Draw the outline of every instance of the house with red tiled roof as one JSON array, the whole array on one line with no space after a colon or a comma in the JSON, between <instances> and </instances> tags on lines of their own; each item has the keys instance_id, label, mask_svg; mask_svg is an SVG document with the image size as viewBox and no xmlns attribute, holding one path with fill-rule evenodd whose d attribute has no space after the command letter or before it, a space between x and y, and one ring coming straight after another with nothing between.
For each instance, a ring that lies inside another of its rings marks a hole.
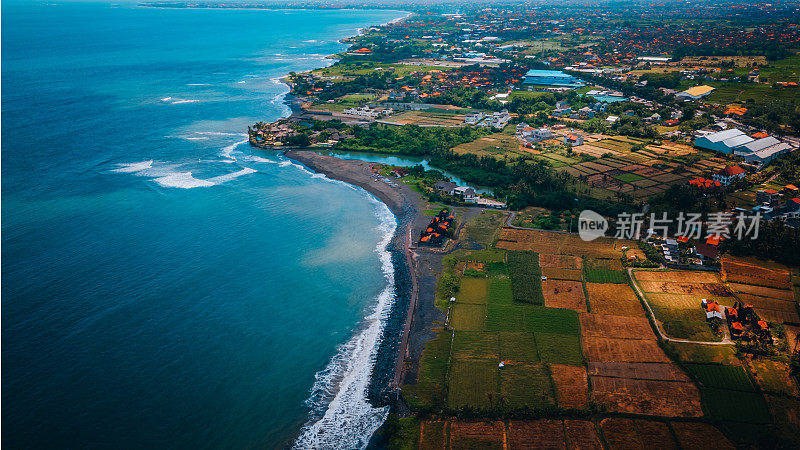
<instances>
[{"instance_id":1,"label":"house with red tiled roof","mask_svg":"<svg viewBox=\"0 0 800 450\"><path fill-rule=\"evenodd\" d=\"M728 166L718 171L717 171L712 174L712 179L719 182L723 185L726 186L735 180L744 178L746 171L738 165Z\"/></svg>"},{"instance_id":2,"label":"house with red tiled roof","mask_svg":"<svg viewBox=\"0 0 800 450\"><path fill-rule=\"evenodd\" d=\"M708 179L704 178L696 178L689 181L688 184L701 188L706 189L713 187L721 187L721 182Z\"/></svg>"}]
</instances>

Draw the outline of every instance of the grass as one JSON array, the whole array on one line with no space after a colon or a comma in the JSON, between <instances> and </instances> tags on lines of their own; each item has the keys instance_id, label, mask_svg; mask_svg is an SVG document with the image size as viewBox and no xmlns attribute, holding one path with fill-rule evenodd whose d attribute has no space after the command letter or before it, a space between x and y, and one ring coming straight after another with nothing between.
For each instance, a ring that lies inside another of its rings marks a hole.
<instances>
[{"instance_id":1,"label":"grass","mask_svg":"<svg viewBox=\"0 0 800 450\"><path fill-rule=\"evenodd\" d=\"M677 360L685 362L732 364L738 363L738 359L735 355L735 351L732 345L710 345L686 343L679 343L665 342L664 344L667 349Z\"/></svg>"},{"instance_id":2,"label":"grass","mask_svg":"<svg viewBox=\"0 0 800 450\"><path fill-rule=\"evenodd\" d=\"M708 388L723 389L745 391L754 391L755 389L746 372L742 367L717 364L686 364L685 368L694 378L704 386Z\"/></svg>"},{"instance_id":3,"label":"grass","mask_svg":"<svg viewBox=\"0 0 800 450\"><path fill-rule=\"evenodd\" d=\"M767 405L760 393L707 388L701 390L701 394L709 415L718 419L738 422L751 423L770 423L771 417Z\"/></svg>"},{"instance_id":4,"label":"grass","mask_svg":"<svg viewBox=\"0 0 800 450\"><path fill-rule=\"evenodd\" d=\"M555 405L552 383L547 369L541 365L515 365L508 365L500 370L500 390L503 403L509 407L514 408L524 407L533 408L542 408Z\"/></svg>"},{"instance_id":5,"label":"grass","mask_svg":"<svg viewBox=\"0 0 800 450\"><path fill-rule=\"evenodd\" d=\"M627 276L624 271L599 268L592 268L584 267L584 277L586 282L597 283L618 283L622 284L627 283Z\"/></svg>"},{"instance_id":6,"label":"grass","mask_svg":"<svg viewBox=\"0 0 800 450\"><path fill-rule=\"evenodd\" d=\"M580 337L572 335L545 333L540 333L536 332L535 337L538 353L542 361L554 364L574 365L576 366L584 364L580 345Z\"/></svg>"},{"instance_id":7,"label":"grass","mask_svg":"<svg viewBox=\"0 0 800 450\"><path fill-rule=\"evenodd\" d=\"M526 330L538 333L550 333L572 335L576 336L580 334L580 324L577 312L572 310L555 308L539 307L530 307L525 309L525 314L524 321Z\"/></svg>"},{"instance_id":8,"label":"grass","mask_svg":"<svg viewBox=\"0 0 800 450\"><path fill-rule=\"evenodd\" d=\"M541 285L541 272L538 262L538 254L533 252L508 252L508 265L511 276L513 298L517 301L539 305L544 305L544 300Z\"/></svg>"},{"instance_id":9,"label":"grass","mask_svg":"<svg viewBox=\"0 0 800 450\"><path fill-rule=\"evenodd\" d=\"M631 173L623 173L625 174L618 175L614 177L618 180L629 183L645 179L646 178L642 176L637 174Z\"/></svg>"},{"instance_id":10,"label":"grass","mask_svg":"<svg viewBox=\"0 0 800 450\"><path fill-rule=\"evenodd\" d=\"M497 233L505 217L504 212L489 211L485 211L472 218L466 223L464 231L465 238L474 242L488 249L494 242Z\"/></svg>"},{"instance_id":11,"label":"grass","mask_svg":"<svg viewBox=\"0 0 800 450\"><path fill-rule=\"evenodd\" d=\"M490 304L488 307L486 323L486 329L494 331L522 331L524 328L524 314L525 308L518 305L498 305Z\"/></svg>"},{"instance_id":12,"label":"grass","mask_svg":"<svg viewBox=\"0 0 800 450\"><path fill-rule=\"evenodd\" d=\"M482 305L462 304L455 303L451 313L451 325L455 330L464 331L484 331L486 322L486 306Z\"/></svg>"},{"instance_id":13,"label":"grass","mask_svg":"<svg viewBox=\"0 0 800 450\"><path fill-rule=\"evenodd\" d=\"M451 336L446 332L441 332L427 343L421 357L418 384L403 386L403 395L411 405L442 405L444 401L444 393L446 388Z\"/></svg>"},{"instance_id":14,"label":"grass","mask_svg":"<svg viewBox=\"0 0 800 450\"><path fill-rule=\"evenodd\" d=\"M486 332L456 332L453 339L452 348L452 358L465 360L466 359L488 359L494 361L499 360L499 344L497 334Z\"/></svg>"},{"instance_id":15,"label":"grass","mask_svg":"<svg viewBox=\"0 0 800 450\"><path fill-rule=\"evenodd\" d=\"M535 339L533 333L525 332L501 332L499 335L500 359L506 361L531 363L535 363L540 361Z\"/></svg>"},{"instance_id":16,"label":"grass","mask_svg":"<svg viewBox=\"0 0 800 450\"><path fill-rule=\"evenodd\" d=\"M490 279L489 281L487 298L490 305L513 305L513 300L512 285L510 279Z\"/></svg>"},{"instance_id":17,"label":"grass","mask_svg":"<svg viewBox=\"0 0 800 450\"><path fill-rule=\"evenodd\" d=\"M487 304L487 295L489 280L484 278L462 277L460 287L456 297L459 303L482 304Z\"/></svg>"},{"instance_id":18,"label":"grass","mask_svg":"<svg viewBox=\"0 0 800 450\"><path fill-rule=\"evenodd\" d=\"M451 365L447 403L450 408L455 409L465 406L472 406L478 408L488 408L497 402L498 374L498 361L462 360L454 360Z\"/></svg>"},{"instance_id":19,"label":"grass","mask_svg":"<svg viewBox=\"0 0 800 450\"><path fill-rule=\"evenodd\" d=\"M663 331L672 338L685 339L697 341L721 341L723 337L714 332L705 321L677 320L662 321ZM660 315L656 313L657 319Z\"/></svg>"}]
</instances>

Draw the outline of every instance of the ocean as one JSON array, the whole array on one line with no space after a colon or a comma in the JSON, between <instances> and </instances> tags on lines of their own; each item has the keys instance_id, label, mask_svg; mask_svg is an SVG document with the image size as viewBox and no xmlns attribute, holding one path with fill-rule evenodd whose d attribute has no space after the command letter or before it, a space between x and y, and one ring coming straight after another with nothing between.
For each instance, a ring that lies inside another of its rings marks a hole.
<instances>
[{"instance_id":1,"label":"ocean","mask_svg":"<svg viewBox=\"0 0 800 450\"><path fill-rule=\"evenodd\" d=\"M346 48L337 40L356 34L358 29L405 16L399 11L317 10L154 9L127 3L55 3L11 1L2 4L2 439L8 448L190 448L363 447L388 412L366 402L365 391L386 315L394 299L394 274L386 245L397 223L387 207L362 190L315 174L273 152L258 151L246 145L246 126L259 120L270 121L289 113L280 76L328 64L324 56Z\"/></svg>"}]
</instances>

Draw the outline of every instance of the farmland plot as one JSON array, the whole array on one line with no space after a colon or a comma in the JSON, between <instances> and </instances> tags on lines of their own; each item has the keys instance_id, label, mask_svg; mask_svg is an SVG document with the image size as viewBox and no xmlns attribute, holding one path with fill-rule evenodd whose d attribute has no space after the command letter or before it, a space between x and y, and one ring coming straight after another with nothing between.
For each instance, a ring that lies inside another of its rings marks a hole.
<instances>
[{"instance_id":1,"label":"farmland plot","mask_svg":"<svg viewBox=\"0 0 800 450\"><path fill-rule=\"evenodd\" d=\"M719 419L747 423L770 423L771 417L768 408L764 399L760 393L719 389L711 389L707 388L702 390L703 400L708 409L711 416Z\"/></svg>"},{"instance_id":2,"label":"farmland plot","mask_svg":"<svg viewBox=\"0 0 800 450\"><path fill-rule=\"evenodd\" d=\"M715 283L686 283L650 281L640 281L639 285L644 292L668 293L675 294L690 294L705 297L730 297L731 293L724 285Z\"/></svg>"},{"instance_id":3,"label":"farmland plot","mask_svg":"<svg viewBox=\"0 0 800 450\"><path fill-rule=\"evenodd\" d=\"M680 282L691 283L718 283L719 279L715 274L707 272L677 270L657 271L635 270L634 274L637 280L642 281Z\"/></svg>"},{"instance_id":4,"label":"farmland plot","mask_svg":"<svg viewBox=\"0 0 800 450\"><path fill-rule=\"evenodd\" d=\"M601 426L605 437L610 449L645 449L650 448L659 449L673 449L677 447L670 433L666 423L662 422L635 419L613 418L609 418L601 421Z\"/></svg>"},{"instance_id":5,"label":"farmland plot","mask_svg":"<svg viewBox=\"0 0 800 450\"><path fill-rule=\"evenodd\" d=\"M478 448L487 449L504 449L505 424L501 421L485 422L477 422L473 423L469 422L453 421L450 425L450 445L452 449L474 449Z\"/></svg>"},{"instance_id":6,"label":"farmland plot","mask_svg":"<svg viewBox=\"0 0 800 450\"><path fill-rule=\"evenodd\" d=\"M545 302L542 295L541 278L541 272L538 263L538 254L531 252L509 252L508 257L508 263L511 275L511 282L513 297L516 301L541 305Z\"/></svg>"},{"instance_id":7,"label":"farmland plot","mask_svg":"<svg viewBox=\"0 0 800 450\"><path fill-rule=\"evenodd\" d=\"M460 287L456 296L459 302L477 304L487 304L487 293L489 280L484 278L462 277Z\"/></svg>"},{"instance_id":8,"label":"farmland plot","mask_svg":"<svg viewBox=\"0 0 800 450\"><path fill-rule=\"evenodd\" d=\"M778 289L766 287L735 283L729 283L730 287L736 291L754 295L758 295L764 297L770 297L790 301L794 301L794 292L791 290Z\"/></svg>"},{"instance_id":9,"label":"farmland plot","mask_svg":"<svg viewBox=\"0 0 800 450\"><path fill-rule=\"evenodd\" d=\"M498 399L497 389L498 385L498 365L496 361L480 360L454 360L451 364L447 405L454 410L466 406L471 406L478 409L487 408L497 403Z\"/></svg>"},{"instance_id":10,"label":"farmland plot","mask_svg":"<svg viewBox=\"0 0 800 450\"><path fill-rule=\"evenodd\" d=\"M649 321L645 318L627 317L623 316L605 315L582 313L580 316L582 336L593 336L610 338L629 339L656 339L650 325Z\"/></svg>"},{"instance_id":11,"label":"farmland plot","mask_svg":"<svg viewBox=\"0 0 800 450\"><path fill-rule=\"evenodd\" d=\"M582 271L574 269L565 269L559 268L541 267L542 275L550 279L570 280L579 281L582 279Z\"/></svg>"},{"instance_id":12,"label":"farmland plot","mask_svg":"<svg viewBox=\"0 0 800 450\"><path fill-rule=\"evenodd\" d=\"M720 430L710 424L699 422L671 422L671 426L678 441L682 448L686 450L705 450L713 448L723 450L732 450L736 449Z\"/></svg>"},{"instance_id":13,"label":"farmland plot","mask_svg":"<svg viewBox=\"0 0 800 450\"><path fill-rule=\"evenodd\" d=\"M509 447L515 449L531 449L535 448L548 449L559 449L564 448L565 437L563 424L561 420L544 420L522 421L510 421L509 426L508 435Z\"/></svg>"},{"instance_id":14,"label":"farmland plot","mask_svg":"<svg viewBox=\"0 0 800 450\"><path fill-rule=\"evenodd\" d=\"M763 391L780 395L799 396L800 392L796 384L790 375L790 367L785 363L777 361L759 359L752 359L747 361L751 373L754 377L757 383Z\"/></svg>"},{"instance_id":15,"label":"farmland plot","mask_svg":"<svg viewBox=\"0 0 800 450\"><path fill-rule=\"evenodd\" d=\"M705 387L746 391L754 391L754 388L747 374L743 368L738 366L730 366L715 364L686 364L685 367L688 372Z\"/></svg>"},{"instance_id":16,"label":"farmland plot","mask_svg":"<svg viewBox=\"0 0 800 450\"><path fill-rule=\"evenodd\" d=\"M542 365L524 365L514 364L505 366L500 372L500 393L504 404L512 408L525 407L532 408L543 408L555 405L555 400L553 396L553 390L547 369Z\"/></svg>"},{"instance_id":17,"label":"farmland plot","mask_svg":"<svg viewBox=\"0 0 800 450\"><path fill-rule=\"evenodd\" d=\"M669 363L609 362L588 362L588 375L597 376L648 380L679 381L686 382L690 381L686 374L678 368L675 364Z\"/></svg>"},{"instance_id":18,"label":"farmland plot","mask_svg":"<svg viewBox=\"0 0 800 450\"><path fill-rule=\"evenodd\" d=\"M602 446L594 425L591 421L565 419L564 422L566 437L567 448L571 450L601 450Z\"/></svg>"},{"instance_id":19,"label":"farmland plot","mask_svg":"<svg viewBox=\"0 0 800 450\"><path fill-rule=\"evenodd\" d=\"M420 423L420 433L419 450L437 450L442 449L446 440L446 422L442 421L424 421Z\"/></svg>"},{"instance_id":20,"label":"farmland plot","mask_svg":"<svg viewBox=\"0 0 800 450\"><path fill-rule=\"evenodd\" d=\"M550 367L556 389L558 407L564 409L588 409L588 384L586 371L583 367L553 364Z\"/></svg>"},{"instance_id":21,"label":"farmland plot","mask_svg":"<svg viewBox=\"0 0 800 450\"><path fill-rule=\"evenodd\" d=\"M592 377L591 380L593 401L602 404L610 411L623 413L657 415L671 417L699 417L703 415L698 391L693 383L600 377Z\"/></svg>"},{"instance_id":22,"label":"farmland plot","mask_svg":"<svg viewBox=\"0 0 800 450\"><path fill-rule=\"evenodd\" d=\"M644 310L638 298L630 287L624 284L608 283L591 283L587 282L586 285L589 299L589 307L591 312L597 314L610 314L637 317L645 317Z\"/></svg>"},{"instance_id":23,"label":"farmland plot","mask_svg":"<svg viewBox=\"0 0 800 450\"><path fill-rule=\"evenodd\" d=\"M631 362L654 362L669 363L670 361L654 340L619 339L584 336L582 340L583 346L583 353L588 361Z\"/></svg>"},{"instance_id":24,"label":"farmland plot","mask_svg":"<svg viewBox=\"0 0 800 450\"><path fill-rule=\"evenodd\" d=\"M578 257L567 255L543 254L539 254L539 263L542 268L552 268L571 269L578 270L582 269L582 260Z\"/></svg>"},{"instance_id":25,"label":"farmland plot","mask_svg":"<svg viewBox=\"0 0 800 450\"><path fill-rule=\"evenodd\" d=\"M548 280L549 279L541 282L542 289L545 302L545 306L549 307L570 309L578 311L586 311L586 302L584 297L583 286L579 281Z\"/></svg>"}]
</instances>

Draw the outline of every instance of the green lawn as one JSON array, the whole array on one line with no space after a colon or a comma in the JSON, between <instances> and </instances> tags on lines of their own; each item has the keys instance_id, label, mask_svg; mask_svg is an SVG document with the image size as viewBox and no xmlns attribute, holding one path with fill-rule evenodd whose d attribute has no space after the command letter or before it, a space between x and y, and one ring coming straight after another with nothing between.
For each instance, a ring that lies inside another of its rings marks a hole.
<instances>
[{"instance_id":1,"label":"green lawn","mask_svg":"<svg viewBox=\"0 0 800 450\"><path fill-rule=\"evenodd\" d=\"M541 272L538 261L538 254L533 252L509 252L507 256L508 260L508 265L511 276L513 299L520 302L544 305L544 300L541 287Z\"/></svg>"},{"instance_id":2,"label":"green lawn","mask_svg":"<svg viewBox=\"0 0 800 450\"><path fill-rule=\"evenodd\" d=\"M511 408L525 407L532 408L542 408L555 405L555 401L549 373L543 365L525 365L511 364L500 370L500 380L502 401L507 406Z\"/></svg>"},{"instance_id":3,"label":"green lawn","mask_svg":"<svg viewBox=\"0 0 800 450\"><path fill-rule=\"evenodd\" d=\"M525 329L539 333L550 333L574 335L576 336L580 334L580 324L578 314L576 311L565 309L532 306L525 309Z\"/></svg>"},{"instance_id":4,"label":"green lawn","mask_svg":"<svg viewBox=\"0 0 800 450\"><path fill-rule=\"evenodd\" d=\"M533 333L527 332L499 332L500 359L505 361L531 363L535 363L540 361L535 339Z\"/></svg>"},{"instance_id":5,"label":"green lawn","mask_svg":"<svg viewBox=\"0 0 800 450\"><path fill-rule=\"evenodd\" d=\"M627 274L623 271L598 268L590 268L584 267L584 277L586 282L597 283L627 283Z\"/></svg>"},{"instance_id":6,"label":"green lawn","mask_svg":"<svg viewBox=\"0 0 800 450\"><path fill-rule=\"evenodd\" d=\"M554 364L577 365L582 365L583 361L579 336L562 334L542 333L536 332L535 337L538 353L542 361Z\"/></svg>"},{"instance_id":7,"label":"green lawn","mask_svg":"<svg viewBox=\"0 0 800 450\"><path fill-rule=\"evenodd\" d=\"M451 367L448 387L447 405L454 410L466 406L472 406L478 408L487 408L498 402L497 390L498 386L498 361L466 360L453 360Z\"/></svg>"},{"instance_id":8,"label":"green lawn","mask_svg":"<svg viewBox=\"0 0 800 450\"><path fill-rule=\"evenodd\" d=\"M731 390L706 388L701 390L702 399L708 411L709 415L717 419L748 423L770 423L771 417L767 405L761 394L753 392L735 391Z\"/></svg>"},{"instance_id":9,"label":"green lawn","mask_svg":"<svg viewBox=\"0 0 800 450\"><path fill-rule=\"evenodd\" d=\"M614 177L618 180L628 183L630 183L644 179L645 179L645 177L632 173L623 173L625 174L618 175Z\"/></svg>"},{"instance_id":10,"label":"green lawn","mask_svg":"<svg viewBox=\"0 0 800 450\"><path fill-rule=\"evenodd\" d=\"M486 305L461 304L457 303L453 307L451 313L451 325L455 330L464 331L484 331L486 322Z\"/></svg>"},{"instance_id":11,"label":"green lawn","mask_svg":"<svg viewBox=\"0 0 800 450\"><path fill-rule=\"evenodd\" d=\"M486 304L487 300L489 280L484 278L465 277L467 276L461 278L461 282L459 290L456 296L458 303L482 304Z\"/></svg>"},{"instance_id":12,"label":"green lawn","mask_svg":"<svg viewBox=\"0 0 800 450\"><path fill-rule=\"evenodd\" d=\"M692 376L704 386L708 388L723 389L746 391L754 391L755 389L746 372L742 367L717 364L686 364L685 368Z\"/></svg>"}]
</instances>

